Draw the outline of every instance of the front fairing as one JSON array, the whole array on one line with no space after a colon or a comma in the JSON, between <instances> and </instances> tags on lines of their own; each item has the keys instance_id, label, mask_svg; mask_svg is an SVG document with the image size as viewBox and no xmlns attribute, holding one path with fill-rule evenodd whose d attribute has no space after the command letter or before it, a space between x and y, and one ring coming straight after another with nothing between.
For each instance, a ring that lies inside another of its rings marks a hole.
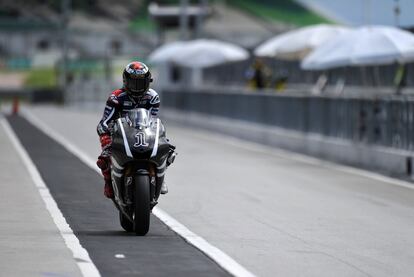
<instances>
[{"instance_id":1,"label":"front fairing","mask_svg":"<svg viewBox=\"0 0 414 277\"><path fill-rule=\"evenodd\" d=\"M134 118L125 116L116 120L113 130L112 137L111 172L111 176L114 186L115 201L121 209L127 206L131 198L127 195L132 195L130 191L130 184L133 176L137 170L143 170L148 172L148 174L156 174L156 167L164 168L168 155L170 146L165 136L165 128L158 118ZM135 114L148 116L145 111Z\"/></svg>"},{"instance_id":2,"label":"front fairing","mask_svg":"<svg viewBox=\"0 0 414 277\"><path fill-rule=\"evenodd\" d=\"M134 159L150 159L154 148L155 148L156 132L155 128L149 126L147 127L141 127L137 128L135 127L131 127L127 124L123 123L128 144L130 148L131 153Z\"/></svg>"},{"instance_id":3,"label":"front fairing","mask_svg":"<svg viewBox=\"0 0 414 277\"><path fill-rule=\"evenodd\" d=\"M112 149L112 156L122 165L135 160L146 160L154 163L158 166L161 166L168 154L169 148L169 144L165 136L164 128L160 120L155 118L146 126L132 126L130 122L125 118L119 118L114 127Z\"/></svg>"}]
</instances>

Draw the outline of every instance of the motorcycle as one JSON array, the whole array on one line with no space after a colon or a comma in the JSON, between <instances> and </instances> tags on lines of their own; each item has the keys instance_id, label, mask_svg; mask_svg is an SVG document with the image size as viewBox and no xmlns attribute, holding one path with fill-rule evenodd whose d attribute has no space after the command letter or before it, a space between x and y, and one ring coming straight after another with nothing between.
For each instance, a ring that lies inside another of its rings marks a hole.
<instances>
[{"instance_id":1,"label":"motorcycle","mask_svg":"<svg viewBox=\"0 0 414 277\"><path fill-rule=\"evenodd\" d=\"M145 109L139 108L130 111L123 117L117 119L113 126L112 135L111 170L111 175L114 194L113 202L119 211L119 217L120 223L124 230L135 233L142 236L148 234L150 223L150 214L153 207L157 204L165 174L166 167L174 161L176 155L174 151L175 147L171 145L166 137L165 128L160 119L151 116L149 111Z\"/></svg>"}]
</instances>

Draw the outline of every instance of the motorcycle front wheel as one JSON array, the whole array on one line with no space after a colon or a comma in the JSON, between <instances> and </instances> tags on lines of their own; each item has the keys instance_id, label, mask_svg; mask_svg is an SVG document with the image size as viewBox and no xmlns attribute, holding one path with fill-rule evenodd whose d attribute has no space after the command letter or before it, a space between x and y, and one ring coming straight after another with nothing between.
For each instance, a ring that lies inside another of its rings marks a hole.
<instances>
[{"instance_id":1,"label":"motorcycle front wheel","mask_svg":"<svg viewBox=\"0 0 414 277\"><path fill-rule=\"evenodd\" d=\"M120 223L124 230L128 232L133 232L134 230L134 226L132 222L120 211L119 210L119 215Z\"/></svg>"},{"instance_id":2,"label":"motorcycle front wheel","mask_svg":"<svg viewBox=\"0 0 414 277\"><path fill-rule=\"evenodd\" d=\"M134 194L134 230L136 234L142 236L146 235L149 229L150 221L150 180L149 176L145 175L136 175L134 179L135 183Z\"/></svg>"}]
</instances>

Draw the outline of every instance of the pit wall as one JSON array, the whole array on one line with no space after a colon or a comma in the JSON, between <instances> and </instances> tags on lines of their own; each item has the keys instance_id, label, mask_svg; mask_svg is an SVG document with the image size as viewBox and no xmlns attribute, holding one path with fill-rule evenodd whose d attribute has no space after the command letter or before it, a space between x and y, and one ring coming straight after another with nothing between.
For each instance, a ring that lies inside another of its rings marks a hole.
<instances>
[{"instance_id":1,"label":"pit wall","mask_svg":"<svg viewBox=\"0 0 414 277\"><path fill-rule=\"evenodd\" d=\"M282 95L248 92L233 92L206 90L191 91L181 90L164 90L161 95L164 114L168 121L213 131L262 144L301 153L339 163L375 171L402 178L412 178L413 172L412 164L414 144L414 98L407 96L345 97L332 97L310 96L305 93Z\"/></svg>"}]
</instances>

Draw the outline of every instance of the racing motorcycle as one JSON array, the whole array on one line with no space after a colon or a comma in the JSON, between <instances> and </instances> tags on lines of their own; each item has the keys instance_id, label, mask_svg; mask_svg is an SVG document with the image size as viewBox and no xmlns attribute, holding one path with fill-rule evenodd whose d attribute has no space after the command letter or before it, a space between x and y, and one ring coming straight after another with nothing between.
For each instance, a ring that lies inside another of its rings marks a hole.
<instances>
[{"instance_id":1,"label":"racing motorcycle","mask_svg":"<svg viewBox=\"0 0 414 277\"><path fill-rule=\"evenodd\" d=\"M138 108L130 111L123 117L117 119L113 127L112 132L111 175L114 192L114 203L119 211L119 215L120 223L124 230L135 233L142 236L148 234L150 223L150 214L152 209L157 203L160 193L166 167L174 161L175 157L174 147L168 142L164 126L159 118L152 117L147 109Z\"/></svg>"}]
</instances>

